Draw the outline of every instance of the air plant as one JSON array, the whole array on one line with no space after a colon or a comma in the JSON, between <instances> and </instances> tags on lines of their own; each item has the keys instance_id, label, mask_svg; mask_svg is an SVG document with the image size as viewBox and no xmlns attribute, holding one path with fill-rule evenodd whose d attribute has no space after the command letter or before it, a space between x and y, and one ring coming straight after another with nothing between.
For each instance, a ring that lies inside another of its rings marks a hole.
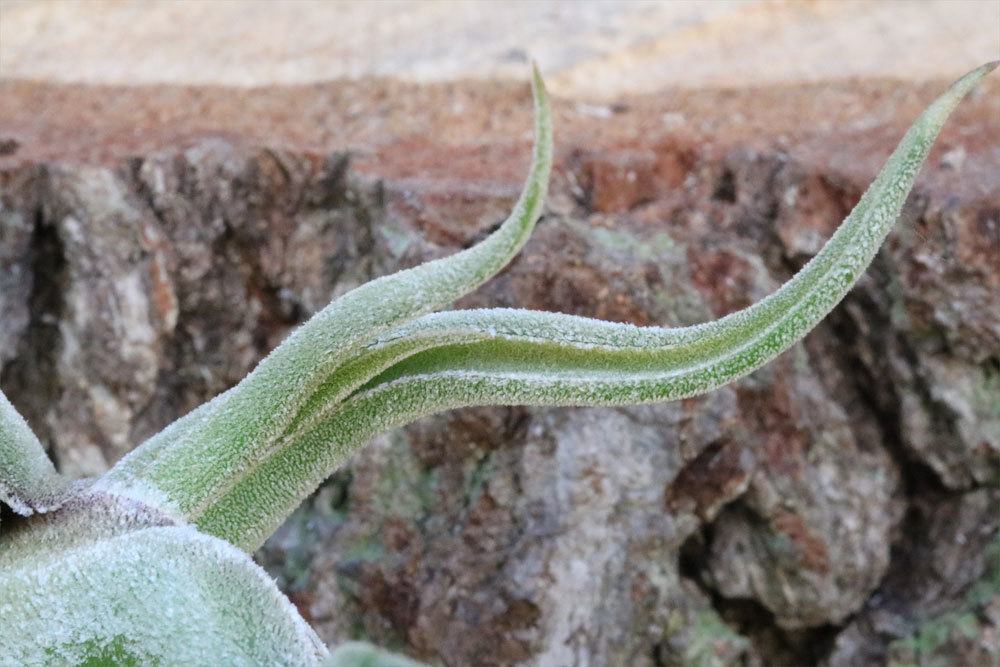
<instances>
[{"instance_id":1,"label":"air plant","mask_svg":"<svg viewBox=\"0 0 1000 667\"><path fill-rule=\"evenodd\" d=\"M954 106L998 63L991 63L961 78L917 119L861 200L817 255L777 291L752 306L709 323L680 328L640 327L560 314L501 308L436 312L498 273L524 245L542 211L552 160L552 132L548 98L538 71L534 71L535 142L529 176L510 217L485 240L457 254L371 281L335 300L292 334L239 383L148 439L98 479L72 481L57 473L36 436L6 398L0 395L0 499L22 516L0 538L0 659L13 664L259 664L404 665L416 663L352 643L331 653L249 554L329 475L375 435L437 411L476 405L621 405L675 400L711 391L752 372L801 339L844 297L871 261L897 217L936 136Z\"/></svg>"}]
</instances>

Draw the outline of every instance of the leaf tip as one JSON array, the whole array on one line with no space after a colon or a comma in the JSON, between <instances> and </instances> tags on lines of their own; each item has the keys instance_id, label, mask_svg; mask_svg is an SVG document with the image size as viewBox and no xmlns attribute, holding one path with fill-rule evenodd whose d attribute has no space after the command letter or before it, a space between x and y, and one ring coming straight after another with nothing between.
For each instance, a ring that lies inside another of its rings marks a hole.
<instances>
[{"instance_id":1,"label":"leaf tip","mask_svg":"<svg viewBox=\"0 0 1000 667\"><path fill-rule=\"evenodd\" d=\"M974 69L957 81L954 85L956 87L961 87L965 85L969 85L973 86L983 78L997 68L1000 64L1000 58L984 64Z\"/></svg>"},{"instance_id":2,"label":"leaf tip","mask_svg":"<svg viewBox=\"0 0 1000 667\"><path fill-rule=\"evenodd\" d=\"M532 73L532 87L536 96L543 95L547 95L547 91L545 85L539 66L536 60L532 59L531 61Z\"/></svg>"}]
</instances>

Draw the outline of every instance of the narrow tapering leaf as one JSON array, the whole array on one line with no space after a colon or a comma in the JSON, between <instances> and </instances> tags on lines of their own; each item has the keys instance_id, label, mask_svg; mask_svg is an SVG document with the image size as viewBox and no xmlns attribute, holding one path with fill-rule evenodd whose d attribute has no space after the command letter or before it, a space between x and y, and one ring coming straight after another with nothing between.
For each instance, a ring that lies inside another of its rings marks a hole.
<instances>
[{"instance_id":1,"label":"narrow tapering leaf","mask_svg":"<svg viewBox=\"0 0 1000 667\"><path fill-rule=\"evenodd\" d=\"M536 68L533 81L536 121L533 160L523 191L508 219L485 240L455 255L372 281L337 299L288 338L233 390L211 403L194 418L150 448L140 447L133 455L125 458L102 483L116 492L165 497L181 515L194 518L247 468L254 466L287 427L309 396L362 346L393 326L444 306L472 290L502 269L523 245L541 213L548 182L552 156L551 122L547 94ZM159 446L169 440L171 447Z\"/></svg>"},{"instance_id":2,"label":"narrow tapering leaf","mask_svg":"<svg viewBox=\"0 0 1000 667\"><path fill-rule=\"evenodd\" d=\"M862 199L819 254L782 288L756 305L711 323L679 329L641 328L562 315L500 310L428 315L378 336L305 402L267 458L197 517L200 528L247 548L257 547L287 514L354 450L377 433L436 411L465 406L491 404L576 405L617 405L677 399L707 392L752 372L803 337L841 300L867 267L898 216L915 177L948 114L984 75L995 68L995 63L977 69L957 82L916 120Z\"/></svg>"},{"instance_id":3,"label":"narrow tapering leaf","mask_svg":"<svg viewBox=\"0 0 1000 667\"><path fill-rule=\"evenodd\" d=\"M40 442L26 422L2 392L0 392L0 501L5 502L17 513L24 515L55 509L63 500L70 486L70 482L56 471Z\"/></svg>"}]
</instances>

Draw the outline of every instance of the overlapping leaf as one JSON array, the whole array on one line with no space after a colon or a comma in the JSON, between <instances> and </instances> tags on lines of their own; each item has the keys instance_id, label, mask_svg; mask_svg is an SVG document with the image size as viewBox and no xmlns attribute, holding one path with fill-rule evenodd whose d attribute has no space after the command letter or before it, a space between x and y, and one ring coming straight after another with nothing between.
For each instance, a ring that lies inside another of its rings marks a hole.
<instances>
[{"instance_id":1,"label":"overlapping leaf","mask_svg":"<svg viewBox=\"0 0 1000 667\"><path fill-rule=\"evenodd\" d=\"M4 664L31 665L319 665L327 650L268 575L245 554L222 540L201 533L192 527L163 526L143 528L94 539L85 539L73 545L50 544L25 552L0 554L0 655Z\"/></svg>"},{"instance_id":2,"label":"overlapping leaf","mask_svg":"<svg viewBox=\"0 0 1000 667\"><path fill-rule=\"evenodd\" d=\"M5 537L0 554L0 655L18 664L318 664L327 655L323 646L266 574L233 545L252 550L322 479L376 433L438 410L478 404L613 405L677 399L711 390L757 369L806 334L846 293L866 268L895 220L917 172L947 115L994 63L961 78L918 119L860 202L819 254L789 282L763 301L712 323L676 329L622 325L564 315L504 309L432 313L495 274L524 243L540 213L551 163L551 131L546 93L535 72L536 143L530 177L510 218L483 242L457 255L369 283L334 302L288 339L241 384L183 418L136 450L95 486L51 514L32 518ZM6 399L0 394L0 499L24 514L54 510L70 497L68 481L56 474L40 443ZM401 667L414 663L353 643L326 657L326 665Z\"/></svg>"},{"instance_id":3,"label":"overlapping leaf","mask_svg":"<svg viewBox=\"0 0 1000 667\"><path fill-rule=\"evenodd\" d=\"M843 298L867 267L896 220L917 173L946 118L957 104L995 64L979 68L957 82L916 120L861 200L820 252L784 286L760 302L714 322L679 329L643 328L564 315L512 310L483 310L425 315L390 329L362 348L308 398L282 435L273 442L267 455L196 517L199 527L249 549L258 546L290 511L356 448L378 433L434 412L463 406L501 404L562 405L617 405L672 400L707 392L752 372L801 339Z\"/></svg>"},{"instance_id":4,"label":"overlapping leaf","mask_svg":"<svg viewBox=\"0 0 1000 667\"><path fill-rule=\"evenodd\" d=\"M180 514L196 519L233 478L259 462L259 455L273 444L315 390L368 342L393 326L447 305L497 273L525 243L540 214L546 192L552 157L551 121L546 91L536 68L533 80L536 117L536 138L531 170L521 195L508 219L482 242L455 255L372 281L337 299L288 338L233 390L215 399L170 431L128 457L104 481L121 493L162 493Z\"/></svg>"}]
</instances>

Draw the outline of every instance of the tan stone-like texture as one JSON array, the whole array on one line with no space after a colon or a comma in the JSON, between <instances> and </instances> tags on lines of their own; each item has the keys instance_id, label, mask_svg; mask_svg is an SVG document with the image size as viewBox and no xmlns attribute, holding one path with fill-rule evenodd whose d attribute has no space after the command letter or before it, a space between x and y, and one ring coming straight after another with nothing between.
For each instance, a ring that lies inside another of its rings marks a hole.
<instances>
[{"instance_id":1,"label":"tan stone-like texture","mask_svg":"<svg viewBox=\"0 0 1000 667\"><path fill-rule=\"evenodd\" d=\"M361 636L447 666L768 665L990 664L1000 652L1000 411L1000 81L995 76L957 110L921 175L901 221L862 282L806 341L742 382L696 400L626 409L474 409L442 414L378 438L324 484L257 554L328 643ZM99 473L140 440L240 378L297 323L361 281L467 246L501 221L517 194L528 160L531 118L526 84L479 81L431 83L364 80L246 88L165 85L130 87L5 80L0 89L0 384L69 473ZM855 202L911 120L945 85L929 68L905 82L874 79L617 94L603 102L555 99L557 162L547 211L523 253L499 277L457 305L529 307L640 323L689 324L725 314L762 297L809 259ZM66 20L47 5L2 4L4 16L51 16L45 35ZM101 16L143 11L170 16L172 4L107 3ZM753 4L716 10L719 20L763 9ZM833 17L841 2L792 7ZM964 3L945 21L961 21L977 3ZM0 64L13 53L5 31ZM903 13L921 3L893 3ZM60 54L37 65L57 67Z\"/></svg>"},{"instance_id":2,"label":"tan stone-like texture","mask_svg":"<svg viewBox=\"0 0 1000 667\"><path fill-rule=\"evenodd\" d=\"M666 87L738 87L865 78L892 78L918 82L951 76L1000 56L1000 0L975 0L569 0L509 2L498 0L297 0L283 3L254 0L209 2L162 0L1 0L0 5L0 76L51 81L126 84L148 83L254 85L298 84L377 76L424 82L464 80L522 80L527 59L536 58L547 74L550 87L557 94L592 99L658 91Z\"/></svg>"}]
</instances>

